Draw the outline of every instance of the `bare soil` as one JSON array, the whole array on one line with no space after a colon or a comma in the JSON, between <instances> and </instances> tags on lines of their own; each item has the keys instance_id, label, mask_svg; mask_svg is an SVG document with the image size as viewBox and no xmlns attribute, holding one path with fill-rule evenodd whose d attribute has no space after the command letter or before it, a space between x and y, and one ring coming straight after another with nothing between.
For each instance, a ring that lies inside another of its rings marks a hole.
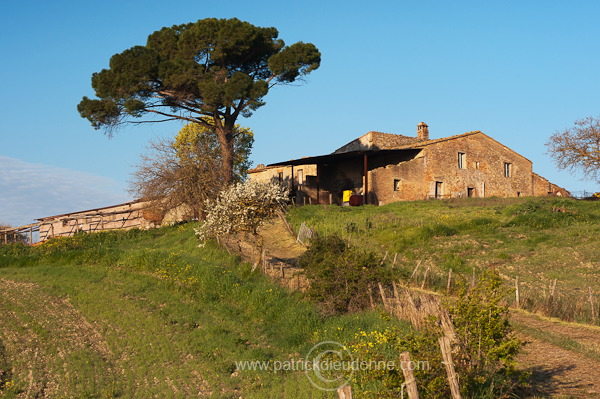
<instances>
[{"instance_id":1,"label":"bare soil","mask_svg":"<svg viewBox=\"0 0 600 399\"><path fill-rule=\"evenodd\" d=\"M68 299L62 299L46 294L35 284L18 282L0 278L0 338L6 357L12 361L12 370L4 370L9 373L16 372L21 373L13 379L27 382L20 397L31 398L52 398L58 396L66 384L73 383L78 376L68 376L63 373L55 372L59 369L69 369L68 361L79 353L97 356L107 360L104 372L110 374L114 372L111 368L109 359L114 357L106 342L93 325L88 322L72 305ZM9 382L13 377L8 378Z\"/></svg>"},{"instance_id":2,"label":"bare soil","mask_svg":"<svg viewBox=\"0 0 600 399\"><path fill-rule=\"evenodd\" d=\"M523 367L531 372L534 391L538 396L553 397L600 398L600 363L596 360L600 354L600 328L596 327L564 322L552 319L544 318L518 311L512 311L511 320L552 335L558 340L563 339L570 342L575 341L579 350L569 350L542 339L532 337L522 333L518 335L527 343L523 352L516 361Z\"/></svg>"},{"instance_id":3,"label":"bare soil","mask_svg":"<svg viewBox=\"0 0 600 399\"><path fill-rule=\"evenodd\" d=\"M264 246L267 254L273 259L283 261L290 264L295 265L298 257L306 251L306 247L299 243L296 239L290 232L281 219L278 218L273 220L263 228L260 232L264 240Z\"/></svg>"}]
</instances>

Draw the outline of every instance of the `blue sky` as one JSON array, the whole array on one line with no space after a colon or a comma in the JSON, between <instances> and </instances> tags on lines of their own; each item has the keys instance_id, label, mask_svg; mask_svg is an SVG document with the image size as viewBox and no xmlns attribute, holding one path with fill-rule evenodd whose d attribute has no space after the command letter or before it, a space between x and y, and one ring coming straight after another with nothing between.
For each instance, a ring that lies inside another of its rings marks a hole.
<instances>
[{"instance_id":1,"label":"blue sky","mask_svg":"<svg viewBox=\"0 0 600 399\"><path fill-rule=\"evenodd\" d=\"M600 115L600 54L598 50L600 1L506 1L316 1L288 2L231 0L227 2L108 0L102 2L54 1L3 2L0 38L2 93L0 104L0 222L20 225L48 215L109 205L129 200L126 184L150 138L174 136L182 125L175 123L125 127L110 140L78 115L75 107L84 95L93 96L90 82L91 74L107 67L111 55L145 42L147 35L163 27L210 17L236 17L259 26L275 26L288 45L298 41L313 42L322 53L322 67L311 74L305 86L279 87L268 94L265 105L250 118L238 121L255 132L254 162L266 164L309 155L324 154L371 130L414 136L417 123L424 120L429 126L432 139L479 129L533 161L535 172L570 190L600 191L600 185L557 170L545 152L544 143L554 131L571 126L577 118Z\"/></svg>"}]
</instances>

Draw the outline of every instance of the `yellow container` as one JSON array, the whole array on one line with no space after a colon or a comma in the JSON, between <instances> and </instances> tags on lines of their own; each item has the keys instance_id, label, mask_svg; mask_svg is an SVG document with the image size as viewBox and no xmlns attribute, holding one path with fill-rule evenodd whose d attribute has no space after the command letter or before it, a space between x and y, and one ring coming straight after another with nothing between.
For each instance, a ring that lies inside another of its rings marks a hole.
<instances>
[{"instance_id":1,"label":"yellow container","mask_svg":"<svg viewBox=\"0 0 600 399\"><path fill-rule=\"evenodd\" d=\"M343 202L349 202L352 194L352 190L344 190L343 193Z\"/></svg>"}]
</instances>

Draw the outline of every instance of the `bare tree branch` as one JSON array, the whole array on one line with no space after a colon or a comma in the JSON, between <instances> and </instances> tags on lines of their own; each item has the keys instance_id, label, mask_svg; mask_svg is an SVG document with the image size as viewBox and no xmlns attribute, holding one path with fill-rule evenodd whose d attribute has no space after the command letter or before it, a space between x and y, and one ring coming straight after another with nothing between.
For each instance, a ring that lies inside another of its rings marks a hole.
<instances>
[{"instance_id":1,"label":"bare tree branch","mask_svg":"<svg viewBox=\"0 0 600 399\"><path fill-rule=\"evenodd\" d=\"M588 117L576 121L573 127L555 132L549 139L546 145L548 149L547 152L553 159L559 169L567 170L573 173L581 171L585 177L600 182L600 118Z\"/></svg>"}]
</instances>

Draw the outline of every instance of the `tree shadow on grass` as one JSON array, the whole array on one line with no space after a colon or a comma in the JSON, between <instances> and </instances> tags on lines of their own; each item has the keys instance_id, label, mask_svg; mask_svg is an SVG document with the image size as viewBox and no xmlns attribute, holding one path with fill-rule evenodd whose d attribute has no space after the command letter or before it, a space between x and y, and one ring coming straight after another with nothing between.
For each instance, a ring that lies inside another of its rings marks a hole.
<instances>
[{"instance_id":1,"label":"tree shadow on grass","mask_svg":"<svg viewBox=\"0 0 600 399\"><path fill-rule=\"evenodd\" d=\"M565 394L566 391L572 392L579 389L582 393L591 388L590 384L580 379L573 379L573 375L572 371L575 369L575 365L559 365L554 367L535 366L526 370L531 373L528 383L529 387L518 397L553 397L556 395ZM559 378L567 373L569 373L569 381Z\"/></svg>"}]
</instances>

